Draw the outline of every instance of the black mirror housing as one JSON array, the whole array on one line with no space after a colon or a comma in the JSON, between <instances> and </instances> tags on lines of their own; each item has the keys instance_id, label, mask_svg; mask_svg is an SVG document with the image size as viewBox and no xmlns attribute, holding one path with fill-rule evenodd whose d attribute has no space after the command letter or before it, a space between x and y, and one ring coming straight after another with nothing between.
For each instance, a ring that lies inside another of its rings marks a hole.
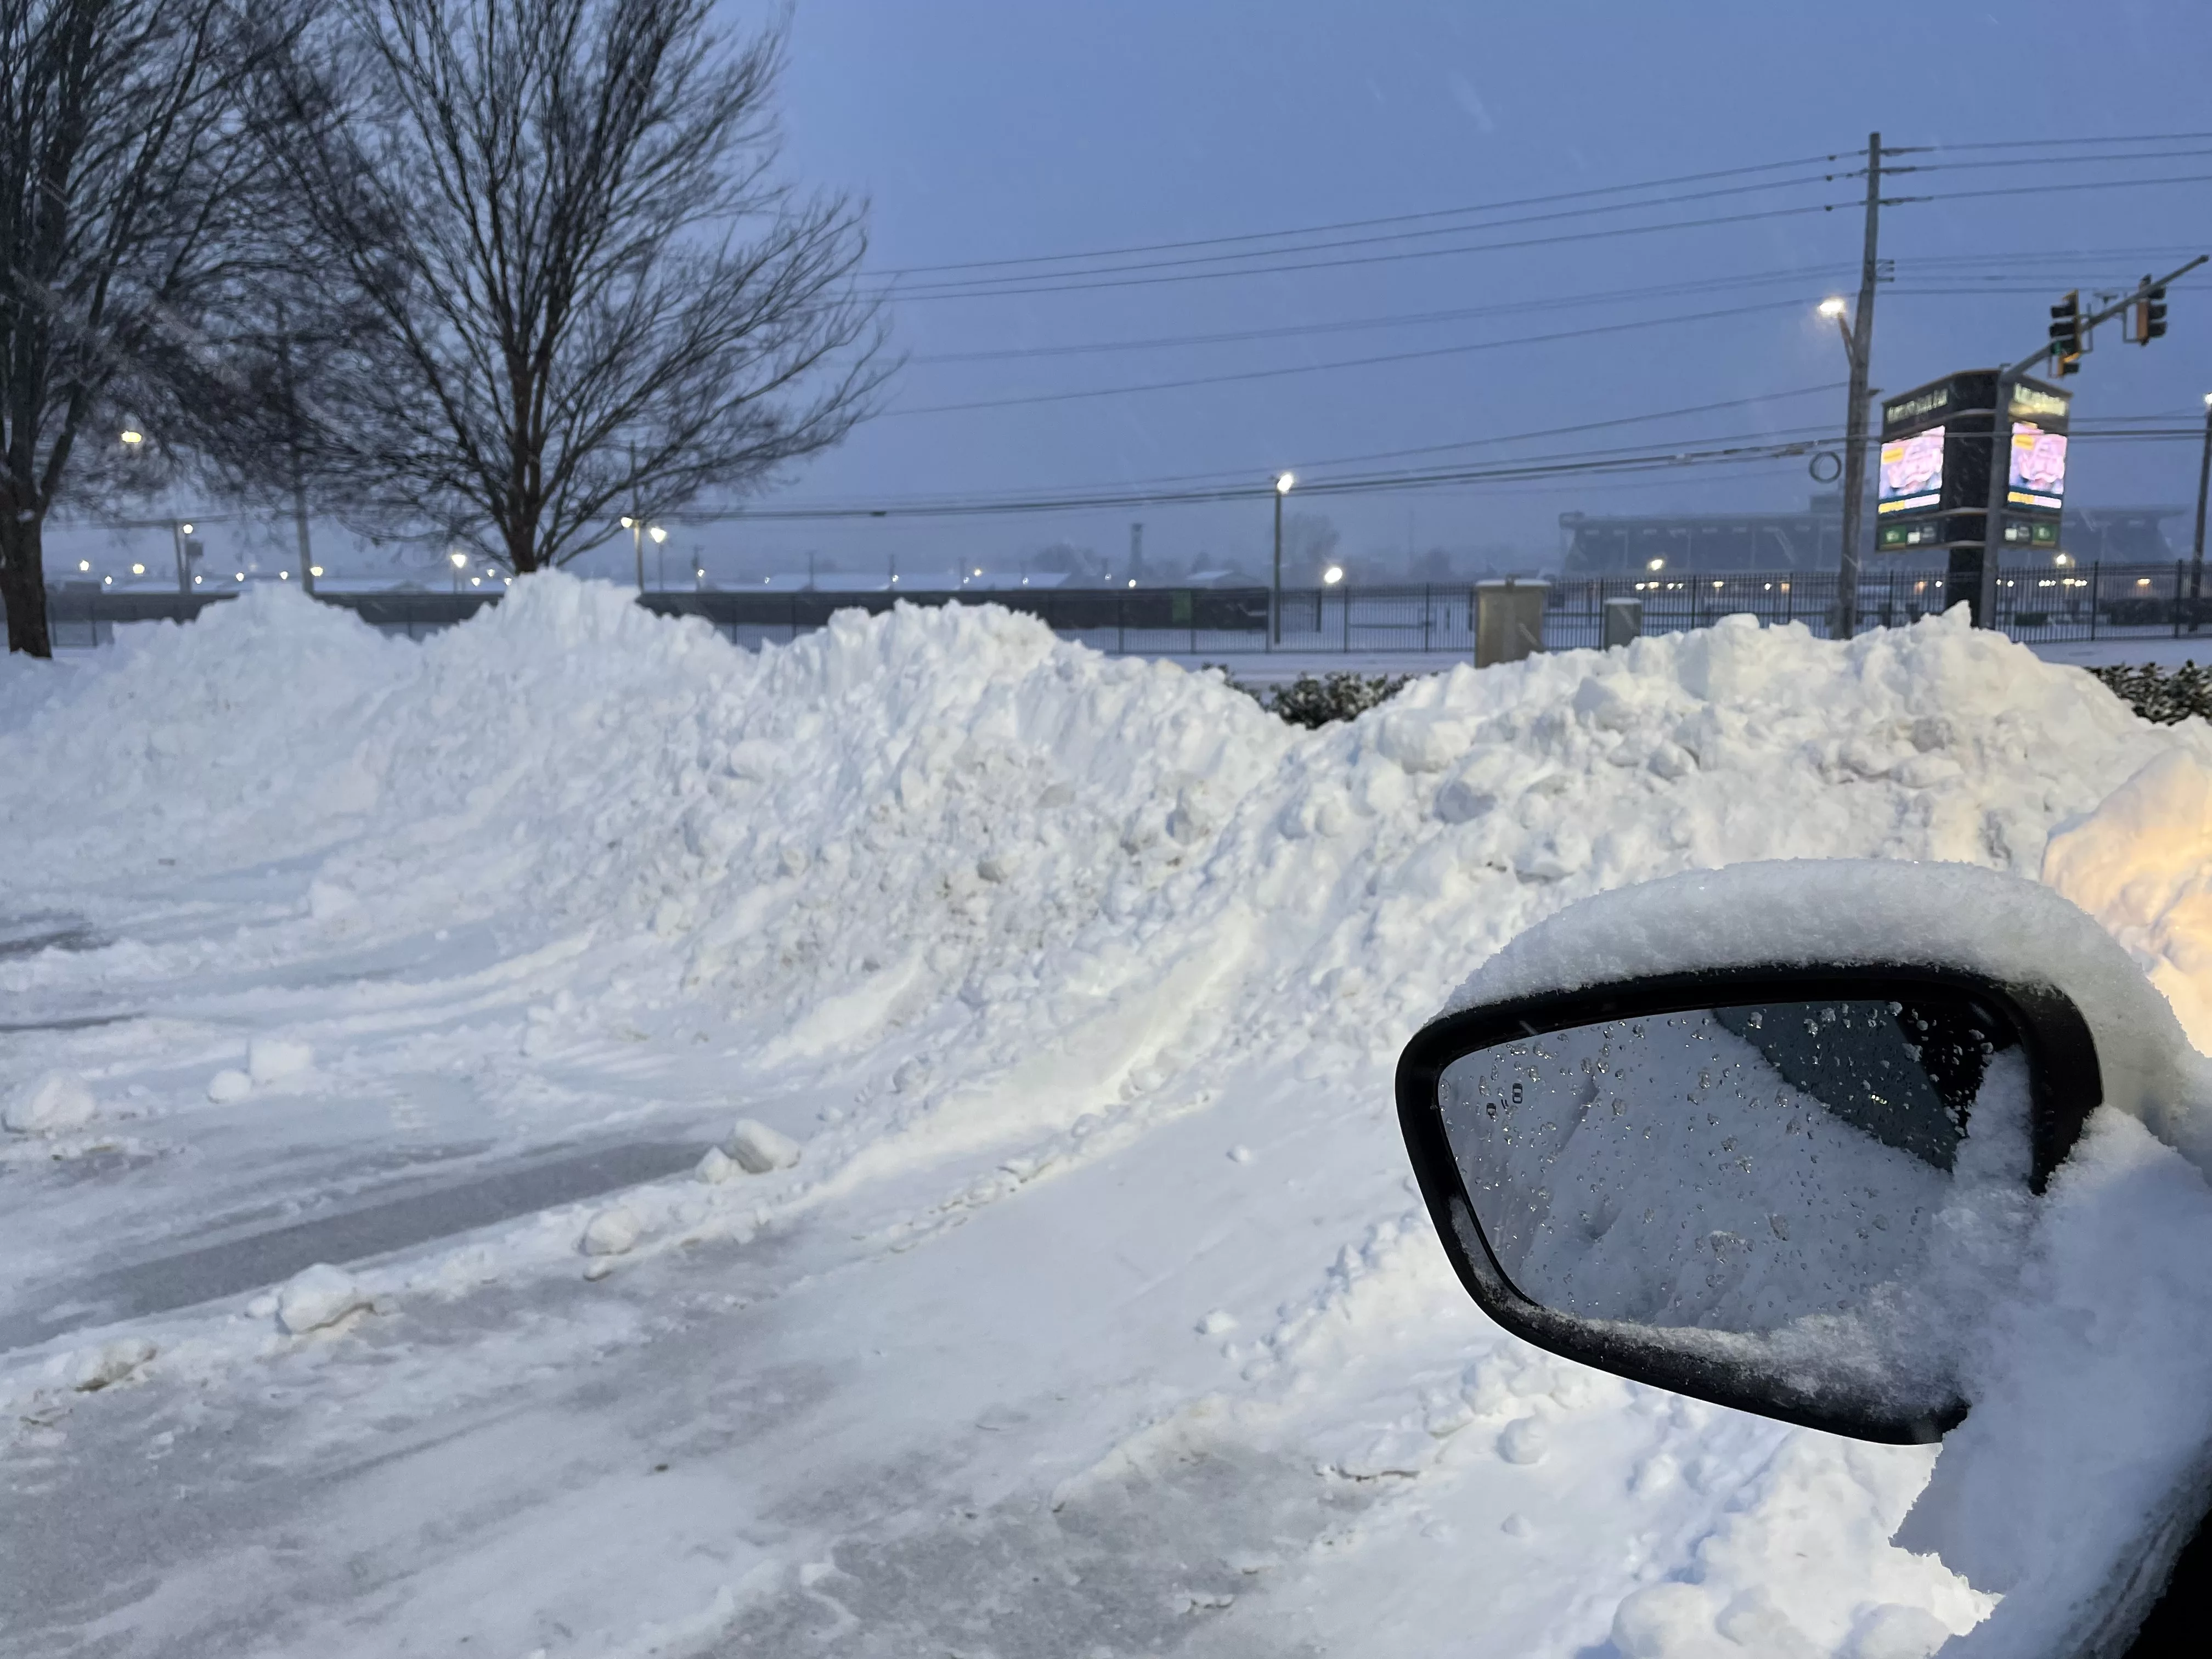
<instances>
[{"instance_id":1,"label":"black mirror housing","mask_svg":"<svg viewBox=\"0 0 2212 1659\"><path fill-rule=\"evenodd\" d=\"M2142 979L2094 923L2040 888L1983 871L1894 866L1869 876L1875 916L1921 910L1913 899L1963 874L1966 919L2011 890L2044 933L2080 927L2087 969L2059 959L2047 975L2021 959L2051 952L1948 946L1938 920L1887 960L1864 948L1875 932L1857 915L1828 957L1792 952L1792 917L1770 910L1743 921L1730 888L1793 878L1818 888L1818 865L1755 865L1585 901L1564 934L1484 973L1406 1046L1395 1085L1407 1154L1454 1272L1483 1311L1530 1344L1639 1382L1833 1433L1898 1445L1939 1440L1970 1408L1930 1360L1906 1363L1866 1332L1902 1332L1924 1273L1951 1275L1943 1294L1974 1305L1954 1250L1951 1164L2019 1214L2043 1191L2109 1091L2092 1019L2059 979L2084 982L2092 1009L2129 994L2105 984L2120 969ZM1666 970L1662 890L1683 893L1683 933L1694 940L1699 917L1735 910L1736 941L1704 949L1709 964ZM1579 981L1561 963L1595 952L1612 971ZM1592 924L1610 904L1636 922L1625 939ZM2018 1140L1999 1176L1990 1160L2004 1133ZM1922 1308L1923 1333L1949 1329ZM1928 1265L1900 1275L1904 1251Z\"/></svg>"}]
</instances>

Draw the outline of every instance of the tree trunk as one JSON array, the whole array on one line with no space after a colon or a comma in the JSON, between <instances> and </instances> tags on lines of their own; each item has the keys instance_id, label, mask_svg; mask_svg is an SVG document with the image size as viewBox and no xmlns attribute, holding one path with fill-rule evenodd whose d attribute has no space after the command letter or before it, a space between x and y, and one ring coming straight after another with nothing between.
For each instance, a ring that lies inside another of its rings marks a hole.
<instances>
[{"instance_id":1,"label":"tree trunk","mask_svg":"<svg viewBox=\"0 0 2212 1659\"><path fill-rule=\"evenodd\" d=\"M0 604L4 604L7 617L9 649L43 659L52 656L42 562L42 521L35 518L18 518L11 514L0 517Z\"/></svg>"}]
</instances>

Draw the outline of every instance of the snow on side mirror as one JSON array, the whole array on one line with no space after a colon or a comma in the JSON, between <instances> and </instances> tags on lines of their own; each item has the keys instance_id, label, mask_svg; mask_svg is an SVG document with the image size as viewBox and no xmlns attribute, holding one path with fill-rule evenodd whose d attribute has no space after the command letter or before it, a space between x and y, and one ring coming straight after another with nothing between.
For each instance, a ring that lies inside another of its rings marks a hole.
<instances>
[{"instance_id":1,"label":"snow on side mirror","mask_svg":"<svg viewBox=\"0 0 2212 1659\"><path fill-rule=\"evenodd\" d=\"M2034 884L1966 867L1804 861L1697 873L1584 901L1508 946L1404 1050L1396 1080L1401 1122L1417 1178L1458 1278L1493 1320L1540 1346L1628 1378L1825 1431L1891 1443L1934 1441L1965 1417L1955 1362L2023 1243L2036 1200L2109 1089L2099 1052L2121 1036L2123 1095L2136 1085L2172 1019L2130 962L2087 917Z\"/></svg>"},{"instance_id":2,"label":"snow on side mirror","mask_svg":"<svg viewBox=\"0 0 2212 1659\"><path fill-rule=\"evenodd\" d=\"M1972 1277L1946 1258L1948 1235L2040 1188L2071 1146L2096 1091L2094 1054L2078 1012L2054 993L1904 969L1806 968L1790 965L1655 978L1467 1010L1422 1032L1401 1063L1401 1108L1415 1167L1464 1283L1494 1319L1537 1344L1637 1380L1865 1439L1932 1441L1964 1417L1949 1364Z\"/></svg>"}]
</instances>

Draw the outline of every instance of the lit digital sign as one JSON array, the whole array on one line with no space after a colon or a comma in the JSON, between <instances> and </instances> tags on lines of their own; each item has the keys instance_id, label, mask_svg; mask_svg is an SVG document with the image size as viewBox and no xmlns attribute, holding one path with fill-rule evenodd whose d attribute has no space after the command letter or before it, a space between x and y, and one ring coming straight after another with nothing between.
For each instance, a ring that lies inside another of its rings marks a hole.
<instances>
[{"instance_id":1,"label":"lit digital sign","mask_svg":"<svg viewBox=\"0 0 2212 1659\"><path fill-rule=\"evenodd\" d=\"M1880 453L1880 477L1877 514L1886 515L1932 508L1940 506L1943 476L1946 428L1939 425L1914 434L1883 443Z\"/></svg>"},{"instance_id":2,"label":"lit digital sign","mask_svg":"<svg viewBox=\"0 0 2212 1659\"><path fill-rule=\"evenodd\" d=\"M2012 505L2057 512L2063 506L2068 439L2066 434L2047 431L2033 423L2015 421L2012 426L2007 501Z\"/></svg>"}]
</instances>

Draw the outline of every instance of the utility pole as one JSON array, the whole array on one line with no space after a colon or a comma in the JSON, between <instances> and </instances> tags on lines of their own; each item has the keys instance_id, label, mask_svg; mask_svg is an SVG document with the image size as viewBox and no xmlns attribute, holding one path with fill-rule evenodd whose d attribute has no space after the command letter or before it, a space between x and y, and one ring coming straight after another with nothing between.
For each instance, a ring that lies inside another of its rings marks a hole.
<instances>
[{"instance_id":1,"label":"utility pole","mask_svg":"<svg viewBox=\"0 0 2212 1659\"><path fill-rule=\"evenodd\" d=\"M2009 494L2012 438L2010 410L2016 380L2054 352L2054 343L2048 341L2034 353L1997 371L1992 392L1990 468L1978 592L1974 611L1976 626L1996 628L1999 562L2003 544L2003 524ZM2078 321L2079 344L2071 361L2061 361L2060 374L2070 374L2094 326L2114 318L2212 258L2202 254L2166 276L2145 281L2138 288Z\"/></svg>"},{"instance_id":2,"label":"utility pole","mask_svg":"<svg viewBox=\"0 0 2212 1659\"><path fill-rule=\"evenodd\" d=\"M1862 271L1853 325L1845 334L1849 356L1849 387L1843 488L1842 545L1838 568L1838 637L1849 641L1856 632L1863 532L1863 500L1865 488L1869 386L1878 266L1878 233L1882 149L1879 131L1869 133L1867 155L1867 181Z\"/></svg>"},{"instance_id":3,"label":"utility pole","mask_svg":"<svg viewBox=\"0 0 2212 1659\"><path fill-rule=\"evenodd\" d=\"M1133 580L1142 576L1142 545L1144 525L1141 521L1133 521L1130 527L1130 562L1128 575Z\"/></svg>"},{"instance_id":4,"label":"utility pole","mask_svg":"<svg viewBox=\"0 0 2212 1659\"><path fill-rule=\"evenodd\" d=\"M1278 474L1274 480L1273 544L1273 564L1271 598L1271 644L1279 644L1281 640L1283 501L1296 481L1289 471Z\"/></svg>"},{"instance_id":5,"label":"utility pole","mask_svg":"<svg viewBox=\"0 0 2212 1659\"><path fill-rule=\"evenodd\" d=\"M2190 589L2190 631L2193 634L2199 630L2199 603L2202 594L2206 525L2208 483L2212 483L2212 392L2203 398L2206 407L2206 434L2202 454L2194 535Z\"/></svg>"},{"instance_id":6,"label":"utility pole","mask_svg":"<svg viewBox=\"0 0 2212 1659\"><path fill-rule=\"evenodd\" d=\"M313 597L315 580L307 510L304 466L301 451L299 414L289 334L283 309L280 303L276 314L278 355L283 393L286 406L290 482L301 577L304 591Z\"/></svg>"}]
</instances>

